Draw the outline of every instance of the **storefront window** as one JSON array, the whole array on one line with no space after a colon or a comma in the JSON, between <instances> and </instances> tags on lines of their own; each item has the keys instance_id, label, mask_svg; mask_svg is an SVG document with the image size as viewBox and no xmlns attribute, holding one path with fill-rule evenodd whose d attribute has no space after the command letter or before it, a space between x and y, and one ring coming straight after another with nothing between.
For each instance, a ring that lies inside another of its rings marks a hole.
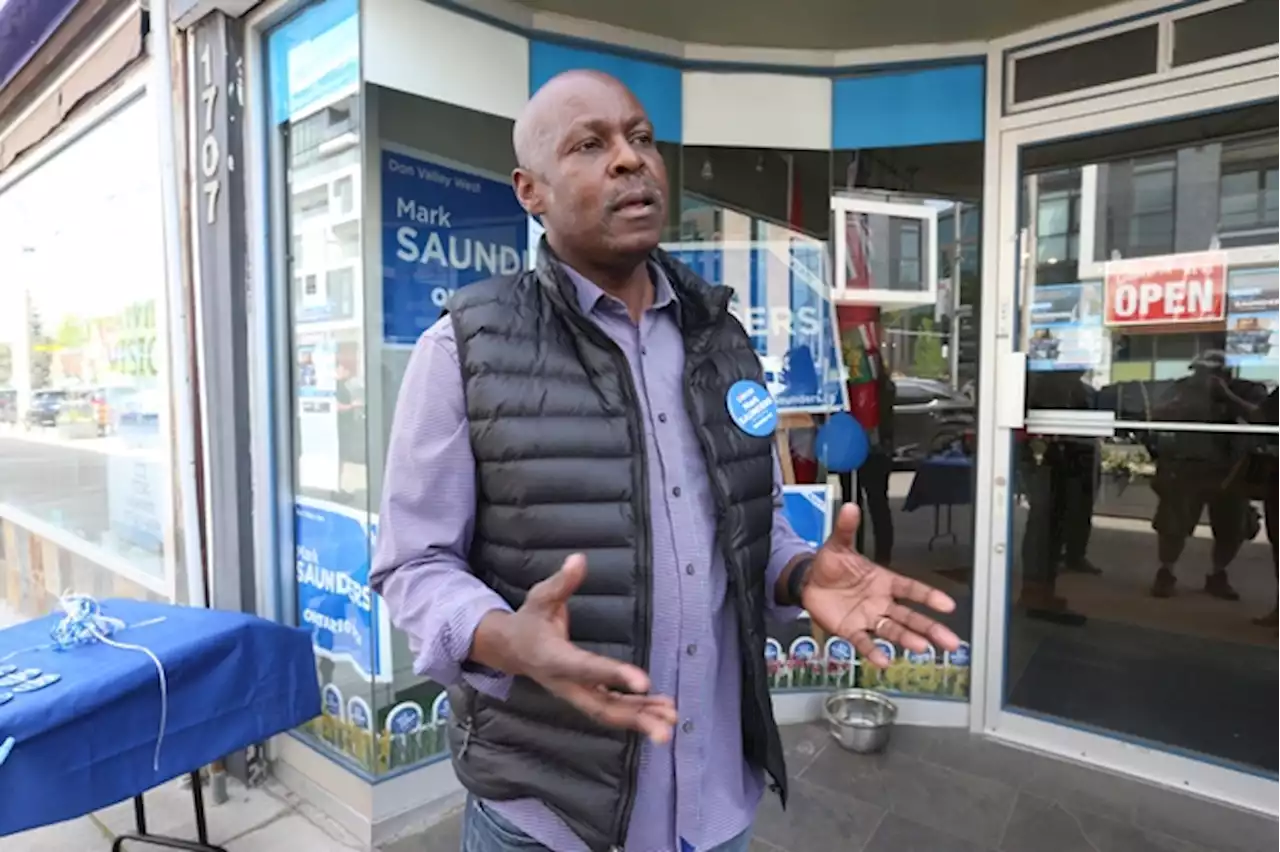
<instances>
[{"instance_id":1,"label":"storefront window","mask_svg":"<svg viewBox=\"0 0 1280 852\"><path fill-rule=\"evenodd\" d=\"M1268 111L1250 107L1024 149L1023 205L1037 263L1022 283L1023 344L1028 358L1028 434L1016 436L1013 453L1013 530L1005 705L1013 709L1259 772L1276 772L1274 715L1276 711L1276 381L1280 371L1280 276L1255 247L1276 245L1275 184L1277 153L1274 102L1268 130L1257 129ZM1061 212L1044 201L1058 191L1067 164L1085 199L1096 199L1096 218L1078 228L1080 243L1096 245L1098 264L1081 263L1077 279L1060 276L1042 248L1060 229ZM1114 434L1097 438L1069 424L1114 415ZM1187 699L1187 683L1213 681L1212 697Z\"/></svg>"},{"instance_id":2,"label":"storefront window","mask_svg":"<svg viewBox=\"0 0 1280 852\"><path fill-rule=\"evenodd\" d=\"M684 146L681 157L682 175L671 174L673 190L679 187L685 197L682 221L682 232L697 226L699 214L691 212L699 209L716 208L734 211L754 221L772 224L814 239L826 240L830 226L829 195L830 152L721 147ZM721 239L753 239L752 235L726 234ZM682 238L691 239L689 233L682 233Z\"/></svg>"},{"instance_id":3,"label":"storefront window","mask_svg":"<svg viewBox=\"0 0 1280 852\"><path fill-rule=\"evenodd\" d=\"M370 304L370 363L374 365L373 386L380 404L370 419L371 446L386 447L397 399L410 354L420 335L440 318L450 294L461 286L493 276L518 272L528 263L531 240L530 221L516 199L509 178L515 163L511 146L512 120L370 85L371 114L377 114L376 145L378 149L381 225L380 296ZM413 673L414 656L405 633L394 630L388 648L391 677L377 693L377 713L396 725L398 719L421 719L421 730L390 751L385 771L443 758L447 750L444 727L449 705L442 686ZM374 458L371 467L375 495L380 494L385 458Z\"/></svg>"},{"instance_id":4,"label":"storefront window","mask_svg":"<svg viewBox=\"0 0 1280 852\"><path fill-rule=\"evenodd\" d=\"M848 372L850 409L867 430L873 449L854 477L841 477L844 498L860 502L865 520L858 542L864 552L899 571L946 590L960 604L947 623L966 642L971 638L973 541L978 355L977 319L981 312L981 251L982 146L981 142L833 152L834 195L854 206L845 215L845 286L878 293L875 303L841 305L839 327ZM908 695L967 699L970 650L967 644L957 653L898 654L885 674L865 670L865 685ZM1069 198L1051 200L1065 248L1072 206Z\"/></svg>"},{"instance_id":5,"label":"storefront window","mask_svg":"<svg viewBox=\"0 0 1280 852\"><path fill-rule=\"evenodd\" d=\"M888 449L859 469L865 525L859 544L874 557L953 592L967 585L972 552L960 546L944 560L933 554L936 537L956 546L958 541L929 533L924 511L899 519L918 465L907 452L926 454L944 422L959 443L973 433L974 401L959 390L960 376L976 377L976 327L980 225L977 205L931 197L938 233L931 244L921 220L883 215L864 218L864 252L847 260L859 273L831 269L831 196L874 187L867 195L882 201L919 201L890 180L881 185L867 179L921 173L919 189L968 187L957 199L981 198L981 144L960 152L830 152L684 147L680 242L683 259L716 259L698 270L711 280L733 287L738 304L763 360L766 378L781 376L770 387L784 408L793 378L794 347L785 331L798 328L796 260L813 255L825 303L836 275L852 275L882 290L918 294L927 286L929 269L943 270L948 288L955 282L955 305L949 288L935 304L892 310L830 308L832 363L840 395L784 417L784 475L789 475L797 506L787 510L797 530L804 526L806 489L818 489L833 505L859 498L847 477L841 487L826 491L827 471L820 465L817 433L831 410L851 411L865 423L872 423L865 392L884 374L900 387L900 399L878 412L880 426L870 430ZM845 641L822 635L806 619L776 628L768 644L770 683L775 690L814 690L858 685L905 694L964 699L968 694L969 653L907 655L885 646L895 664L885 673L862 666ZM951 625L967 638L971 612L966 601ZM972 504L971 477L965 477L956 503ZM902 437L902 443L888 437L891 422ZM818 346L813 360L823 362L823 346Z\"/></svg>"},{"instance_id":6,"label":"storefront window","mask_svg":"<svg viewBox=\"0 0 1280 852\"><path fill-rule=\"evenodd\" d=\"M172 512L172 423L168 365L166 276L154 106L142 92L0 192L0 542L0 621L48 613L63 592L156 599L186 598Z\"/></svg>"},{"instance_id":7,"label":"storefront window","mask_svg":"<svg viewBox=\"0 0 1280 852\"><path fill-rule=\"evenodd\" d=\"M273 177L276 243L290 250L275 282L281 297L274 302L287 318L288 340L277 342L275 357L286 361L288 382L277 403L292 423L293 562L286 567L295 582L297 618L313 634L322 693L322 716L306 726L304 732L369 775L388 770L423 728L407 719L393 730L382 711L392 678L390 624L384 606L368 586L369 555L377 527L371 508L367 428L368 376L365 325L367 289L362 256L363 138L356 0L330 0L309 7L268 35L271 152L283 169Z\"/></svg>"}]
</instances>

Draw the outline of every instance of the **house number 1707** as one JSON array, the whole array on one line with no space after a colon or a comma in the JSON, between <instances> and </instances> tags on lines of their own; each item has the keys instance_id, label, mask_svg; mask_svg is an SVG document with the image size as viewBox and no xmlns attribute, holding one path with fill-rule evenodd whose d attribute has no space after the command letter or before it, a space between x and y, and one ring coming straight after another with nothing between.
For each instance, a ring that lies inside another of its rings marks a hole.
<instances>
[{"instance_id":1,"label":"house number 1707","mask_svg":"<svg viewBox=\"0 0 1280 852\"><path fill-rule=\"evenodd\" d=\"M220 172L221 154L214 130L215 109L218 98L218 86L214 78L210 44L207 39L202 46L199 62L201 78L201 89L200 98L203 108L201 112L202 126L199 153L199 169L203 180L202 191L206 205L206 222L210 225L216 224L218 199L220 191Z\"/></svg>"}]
</instances>

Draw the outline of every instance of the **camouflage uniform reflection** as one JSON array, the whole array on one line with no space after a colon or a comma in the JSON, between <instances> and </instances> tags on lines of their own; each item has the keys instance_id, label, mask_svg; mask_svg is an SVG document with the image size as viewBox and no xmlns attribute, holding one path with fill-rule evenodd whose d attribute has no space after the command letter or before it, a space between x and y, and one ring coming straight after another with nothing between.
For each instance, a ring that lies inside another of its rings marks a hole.
<instances>
[{"instance_id":1,"label":"camouflage uniform reflection","mask_svg":"<svg viewBox=\"0 0 1280 852\"><path fill-rule=\"evenodd\" d=\"M1173 569L1206 506L1213 537L1211 572L1206 577L1205 592L1226 601L1240 599L1228 580L1226 570L1248 538L1251 516L1244 475L1257 442L1252 436L1205 432L1162 432L1154 435L1152 453L1157 466L1151 487L1160 500L1151 526L1157 531L1159 567L1151 592L1155 597L1171 597L1177 584ZM1179 379L1153 408L1153 420L1229 425L1247 418L1265 399L1265 388L1259 383L1234 378L1226 366L1224 353L1215 350L1203 353L1191 365L1192 375Z\"/></svg>"},{"instance_id":2,"label":"camouflage uniform reflection","mask_svg":"<svg viewBox=\"0 0 1280 852\"><path fill-rule=\"evenodd\" d=\"M1097 439L1065 436L1032 435L1020 448L1020 484L1030 507L1022 544L1023 585L1022 604L1030 614L1055 616L1075 621L1083 618L1068 612L1066 600L1056 595L1056 581L1060 564L1069 571L1100 573L1085 558L1091 533L1099 453ZM1028 408L1088 410L1096 408L1096 391L1083 381L1083 371L1035 372L1028 376Z\"/></svg>"},{"instance_id":3,"label":"camouflage uniform reflection","mask_svg":"<svg viewBox=\"0 0 1280 852\"><path fill-rule=\"evenodd\" d=\"M1249 474L1247 478L1249 485L1249 497L1263 500L1266 534L1271 547L1277 577L1280 577L1280 518L1280 493L1277 488L1277 478L1280 471L1280 442L1274 434L1262 440L1251 459ZM1262 404L1253 411L1250 421L1258 424L1275 426L1280 424L1280 403L1277 396L1280 389L1273 389ZM1273 628L1277 626L1278 610L1274 607L1270 614L1253 620L1255 625Z\"/></svg>"}]
</instances>

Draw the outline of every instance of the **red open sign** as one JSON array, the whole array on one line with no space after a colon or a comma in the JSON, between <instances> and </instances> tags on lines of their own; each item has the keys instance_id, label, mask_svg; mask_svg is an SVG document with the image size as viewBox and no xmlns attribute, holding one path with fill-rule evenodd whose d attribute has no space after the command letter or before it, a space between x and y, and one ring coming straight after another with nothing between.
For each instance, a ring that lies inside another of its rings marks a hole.
<instances>
[{"instance_id":1,"label":"red open sign","mask_svg":"<svg viewBox=\"0 0 1280 852\"><path fill-rule=\"evenodd\" d=\"M1226 258L1223 252L1205 252L1110 262L1106 265L1106 291L1105 321L1107 325L1145 325L1219 322L1225 320Z\"/></svg>"}]
</instances>

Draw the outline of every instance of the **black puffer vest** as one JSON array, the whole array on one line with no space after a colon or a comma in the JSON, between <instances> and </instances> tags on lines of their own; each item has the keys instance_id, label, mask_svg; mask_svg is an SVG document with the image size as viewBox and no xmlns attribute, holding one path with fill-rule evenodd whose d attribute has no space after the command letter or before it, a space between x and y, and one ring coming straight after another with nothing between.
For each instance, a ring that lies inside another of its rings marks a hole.
<instances>
[{"instance_id":1,"label":"black puffer vest","mask_svg":"<svg viewBox=\"0 0 1280 852\"><path fill-rule=\"evenodd\" d=\"M570 552L585 552L590 567L584 587L570 602L570 638L581 647L647 668L651 626L652 551L644 425L625 354L580 310L574 287L544 241L537 271L473 284L458 291L450 302L477 470L477 512L470 563L473 572L517 608L530 587L554 573ZM743 672L741 706L745 754L751 765L768 771L785 803L785 768L766 681L764 599L772 515L772 441L742 433L725 410L728 388L739 379L761 380L761 368L746 333L728 310L729 289L711 287L660 250L652 258L665 272L681 305L685 353L685 404L703 450L717 505L717 540L725 557L739 628ZM517 678L507 701L495 701L463 685L451 690L450 740L456 774L472 794L494 800L539 798L596 852L622 847L633 807L640 736L600 727L531 681Z\"/></svg>"}]
</instances>

